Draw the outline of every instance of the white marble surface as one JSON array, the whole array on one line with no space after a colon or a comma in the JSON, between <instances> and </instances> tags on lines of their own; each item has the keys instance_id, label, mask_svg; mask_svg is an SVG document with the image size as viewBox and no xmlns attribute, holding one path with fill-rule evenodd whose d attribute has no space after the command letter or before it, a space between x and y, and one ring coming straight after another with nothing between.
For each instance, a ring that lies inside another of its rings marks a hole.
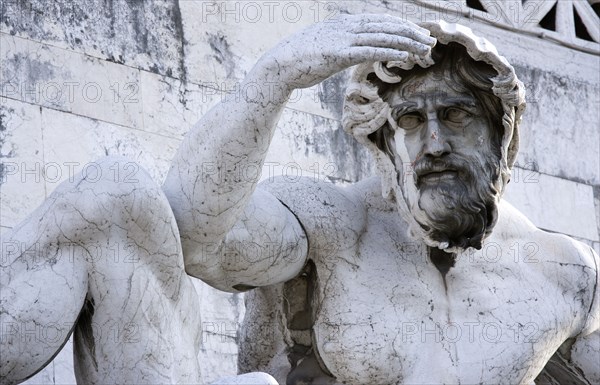
<instances>
[{"instance_id":1,"label":"white marble surface","mask_svg":"<svg viewBox=\"0 0 600 385\"><path fill-rule=\"evenodd\" d=\"M157 74L141 71L141 86L145 92L140 94L144 112L144 131L180 139L185 135L191 126L215 104L220 100L217 91L189 83L184 84L181 80Z\"/></svg>"},{"instance_id":2,"label":"white marble surface","mask_svg":"<svg viewBox=\"0 0 600 385\"><path fill-rule=\"evenodd\" d=\"M0 86L7 97L46 107L134 128L142 128L142 110L139 71L133 68L93 58L49 45L5 34L0 32L3 65Z\"/></svg>"},{"instance_id":3,"label":"white marble surface","mask_svg":"<svg viewBox=\"0 0 600 385\"><path fill-rule=\"evenodd\" d=\"M207 381L201 374L200 351L205 345L204 335L210 333L200 311L200 297L191 279L185 272L177 228L170 206L159 185L141 168L127 179L120 177L127 172L131 161L121 157L107 157L97 161L98 175L93 178L83 172L60 184L44 203L13 229L2 233L1 318L3 329L2 347L3 359L0 375L4 383L20 383L54 358L74 329L75 372L78 383L199 383ZM257 383L274 383L269 376L258 374L244 378ZM48 371L41 374L41 380L48 375Z\"/></svg>"},{"instance_id":4,"label":"white marble surface","mask_svg":"<svg viewBox=\"0 0 600 385\"><path fill-rule=\"evenodd\" d=\"M136 163L130 166L127 174L123 178L135 174L140 167L144 168L158 184L163 180L169 167L171 159L179 144L179 140L160 135L137 130L88 118L49 109L42 109L42 122L44 126L45 140L45 161L48 165L52 163L60 173L60 179L58 172L46 177L47 189L50 193L62 181L73 175L70 168L77 172L85 170L93 177L95 170L94 159L109 155L121 155ZM161 149L158 154L153 153L157 149ZM47 166L50 172L54 167ZM70 127L65 132L64 127Z\"/></svg>"},{"instance_id":5,"label":"white marble surface","mask_svg":"<svg viewBox=\"0 0 600 385\"><path fill-rule=\"evenodd\" d=\"M544 229L594 241L600 240L596 223L597 214L594 204L594 194L591 186L543 174L531 170L516 168L513 173L513 179L506 190L505 198L512 204L521 211L537 226ZM545 210L539 210L539 207L545 207ZM563 199L567 196L571 199Z\"/></svg>"},{"instance_id":6,"label":"white marble surface","mask_svg":"<svg viewBox=\"0 0 600 385\"><path fill-rule=\"evenodd\" d=\"M39 107L6 98L0 98L0 113L2 117L2 125L7 128L2 132L2 145L1 149L3 174L0 186L0 209L1 215L0 224L5 227L11 227L15 225L38 206L42 203L46 196L46 192L42 172L44 164L43 139L41 120L41 115Z\"/></svg>"},{"instance_id":7,"label":"white marble surface","mask_svg":"<svg viewBox=\"0 0 600 385\"><path fill-rule=\"evenodd\" d=\"M104 105L97 110L86 110L79 106L79 113L125 125L119 127L94 123L89 119L65 118L72 103L59 106L66 114L50 114L44 109L43 116L56 119L52 135L69 137L72 123L87 128L77 131L83 136L87 154L78 151L78 142L72 139L68 146L55 139L46 149L50 151L55 144L61 149L55 159L66 159L71 151L84 162L91 162L102 154L102 148L87 141L96 138L119 154L114 144L120 139L130 139L133 132L149 139L142 131L161 134L177 139L188 129L184 126L205 113L217 100L211 100L213 90L205 91L193 83L220 83L227 80L227 71L233 69L236 83L267 48L288 34L314 21L313 3L299 3L304 18L295 23L285 20L277 7L272 23L268 18L270 5L258 3L262 8L262 17L259 21L249 19L242 9L224 15L205 9L207 20L204 24L202 4L211 7L211 2L157 2L151 7L144 6L145 24L128 14L103 15L97 2L79 11L77 19L68 19L69 12L55 19L57 7L45 14L43 25L18 17L24 28L19 30L0 22L2 52L11 48L13 32L47 59L68 67L73 63L82 63L89 72L82 79L95 79L96 66L101 74L129 73L132 67L141 68L142 104L143 123L140 127L137 118L122 115L121 106ZM583 199L568 218L535 204L537 198L523 197L527 216L543 220L544 227L554 231L564 230L563 220L569 224L567 233L597 235L600 225L588 227L594 212L590 210L589 186L598 183L597 143L600 133L595 129L597 113L579 115L579 111L597 111L597 92L598 84L597 57L562 47L544 39L509 32L464 18L464 21L492 40L517 68L528 89L545 98L544 102L527 107L529 112L539 111L536 119L525 114L521 164L542 159L538 164L544 173L571 184L556 190L553 184L540 195L546 200L554 201L574 192ZM294 134L294 128L310 135L314 126L319 127L322 121L309 115L339 119L339 114L330 106L323 106L319 85L301 92L302 99L288 103L288 108L307 113L301 118L287 111L280 122L280 130L290 132L284 136L278 130L267 159L283 164L293 162L310 168L313 163L307 155L325 159L327 164L345 164L343 152L337 150L330 136L324 135L323 147L313 142L302 143L302 138ZM39 125L42 113L36 104L21 103L16 100L1 99L0 106L18 107L4 123L20 151L17 159L3 158L1 162L43 160L45 137L30 127ZM10 181L1 185L0 228L5 232L36 207L56 185L43 183L22 185ZM236 350L228 325L227 337L216 336L204 354L203 366L211 367L202 373L235 370ZM320 3L320 21L330 14L323 6L334 4L335 9L357 12L389 12L395 14L414 5L404 2L350 2ZM203 313L209 314L216 307L224 313L216 317L220 322L229 313L228 324L235 324L237 305L230 305L231 296L206 294ZM162 158L162 140L135 140L136 160ZM180 6L185 39L189 44L183 43L179 31L166 29L164 21L172 27L180 24L162 14L175 4ZM142 26L142 32L151 25L151 43L146 49L133 36L133 25ZM35 383L68 383L58 368ZM63 80L82 80L81 70L72 77L58 67L57 78ZM73 28L85 15L94 15L85 28ZM206 31L225 45L209 47ZM117 22L120 33L110 37L111 16ZM552 115L569 104L581 106L576 111L568 107L564 115ZM361 166L355 173L360 178L374 174ZM46 3L33 1L32 6L45 12ZM78 58L71 53L79 53L103 60ZM538 122L551 115L552 120L546 122L551 131ZM418 11L407 16L416 21L423 14ZM2 68L12 71L13 65L6 65L2 54ZM600 243L581 238L599 250ZM108 130L110 138L97 134L99 130ZM40 51L40 42L54 46ZM135 125L139 131L127 131L126 125ZM187 77L188 83L181 86L181 77ZM221 49L229 44L231 55ZM436 12L428 8L427 13L435 18ZM561 151L548 150L554 143ZM109 84L111 79L101 79L99 83ZM77 2L68 2L71 8L77 8ZM0 152L5 155L8 147L4 145ZM88 129L97 133L90 135L84 133ZM596 221L600 220L596 204ZM536 95L527 102L536 102ZM220 64L216 58L227 59ZM322 175L329 175L329 167Z\"/></svg>"},{"instance_id":8,"label":"white marble surface","mask_svg":"<svg viewBox=\"0 0 600 385\"><path fill-rule=\"evenodd\" d=\"M130 382L198 381L200 375L197 359L200 324L197 310L199 301L191 281L184 272L174 220L169 218L169 208L159 186L142 170L135 174L136 181L125 182L112 173L126 170L127 163L121 158L108 158L98 162L101 175L98 179L82 178L81 174L63 184L26 220L2 236L3 246L2 285L2 324L14 326L2 341L4 362L2 368L3 380L10 383L24 379L53 357L67 337L78 317L75 338L76 375L79 381L90 383L123 381ZM26 338L25 334L32 326L44 328L35 339ZM52 339L49 335L46 329L53 329Z\"/></svg>"},{"instance_id":9,"label":"white marble surface","mask_svg":"<svg viewBox=\"0 0 600 385\"><path fill-rule=\"evenodd\" d=\"M600 102L600 76L592 72L586 80L566 78L563 73L541 73L535 70L525 69L520 74L526 84L529 95L527 113L523 118L522 147L519 163L523 165L533 165L543 173L555 175L561 178L574 179L579 182L596 185L600 184L600 158L597 153L600 146L600 131L596 128ZM560 155L562 154L577 154L577 156Z\"/></svg>"},{"instance_id":10,"label":"white marble surface","mask_svg":"<svg viewBox=\"0 0 600 385\"><path fill-rule=\"evenodd\" d=\"M4 12L5 18L0 25L1 32L38 42L43 42L66 51L75 52L86 56L120 64L178 78L185 78L185 71L182 65L182 59L184 42L182 37L181 20L182 16L178 1L154 1L136 4L127 1L115 0L108 2L93 0L88 2L72 1L56 1L50 5L44 0L36 0L25 3L15 1L5 2Z\"/></svg>"},{"instance_id":11,"label":"white marble surface","mask_svg":"<svg viewBox=\"0 0 600 385\"><path fill-rule=\"evenodd\" d=\"M241 87L241 82L258 58L267 50L275 45L283 38L315 22L322 22L340 13L335 2L322 3L285 1L274 3L265 2L237 3L228 3L193 1L182 1L180 4L182 15L197 15L197 17L183 17L183 29L187 42L185 65L190 81L197 84L215 87L224 92L228 91L238 96L251 92L257 85ZM288 107L320 116L339 119L343 100L343 87L339 87L333 92L327 92L335 88L340 78L344 80L344 73L325 82L321 85L295 90L290 99ZM269 92L273 84L258 85L265 92Z\"/></svg>"},{"instance_id":12,"label":"white marble surface","mask_svg":"<svg viewBox=\"0 0 600 385\"><path fill-rule=\"evenodd\" d=\"M399 379L407 383L456 383L463 380L472 383L530 383L553 353L568 337L578 335L580 328L592 324L597 310L589 310L597 277L595 265L590 249L567 238L540 232L511 206L501 203L499 224L480 251L469 250L461 254L444 281L427 256L427 248L422 242L406 237L394 207L380 198L379 180L372 180L343 190L307 180L295 185L283 182L264 186L274 193L294 211L306 229L313 248L311 255L318 273L317 278L315 333L319 353L327 368L341 381L356 383L393 383ZM259 334L261 326L276 324L285 328L286 318L266 318L272 302L255 301L248 304L251 314L249 341L258 336L271 342L265 346L292 345L288 332ZM262 352L250 342L245 359L247 369L259 360ZM598 357L598 332L587 343L587 356ZM284 373L280 383L291 369L287 366L262 364L274 373ZM598 378L593 365L583 365L591 380ZM584 306L580 307L579 289L587 294ZM433 361L421 359L424 350ZM274 300L292 300L279 294ZM264 296L262 288L253 298ZM340 234L340 227L348 230Z\"/></svg>"}]
</instances>

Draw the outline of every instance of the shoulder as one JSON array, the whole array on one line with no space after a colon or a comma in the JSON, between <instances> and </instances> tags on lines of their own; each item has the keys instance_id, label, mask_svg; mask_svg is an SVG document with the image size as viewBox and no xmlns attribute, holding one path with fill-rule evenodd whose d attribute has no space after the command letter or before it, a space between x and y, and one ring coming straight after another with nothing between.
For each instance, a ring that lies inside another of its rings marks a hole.
<instances>
[{"instance_id":1,"label":"shoulder","mask_svg":"<svg viewBox=\"0 0 600 385\"><path fill-rule=\"evenodd\" d=\"M506 201L501 201L499 208L499 219L493 233L495 237L499 237L507 240L520 241L527 241L535 242L551 256L553 261L564 263L579 263L588 267L596 269L597 261L597 256L591 247L568 236L558 233L553 233L545 231L537 227L522 213Z\"/></svg>"},{"instance_id":2,"label":"shoulder","mask_svg":"<svg viewBox=\"0 0 600 385\"><path fill-rule=\"evenodd\" d=\"M508 240L507 245L515 250L514 245L525 253L529 252L532 258L522 260L530 272L543 274L548 285L555 287L564 295L568 292L574 303L580 303L583 321L580 333L585 334L598 329L600 325L600 292L599 269L600 263L598 255L591 247L566 235L547 232L538 228L519 211L507 202L503 201L500 206L499 220L493 236Z\"/></svg>"},{"instance_id":3,"label":"shoulder","mask_svg":"<svg viewBox=\"0 0 600 385\"><path fill-rule=\"evenodd\" d=\"M494 231L494 235L511 240L529 240L537 243L550 255L552 255L552 260L562 264L576 263L597 271L598 257L591 247L583 243L563 234L547 232L537 227L523 214L506 201L501 201L499 208L499 218L498 223Z\"/></svg>"},{"instance_id":4,"label":"shoulder","mask_svg":"<svg viewBox=\"0 0 600 385\"><path fill-rule=\"evenodd\" d=\"M364 195L364 182L341 186L314 178L302 178L291 180L282 176L261 182L259 188L272 194L296 216L307 234L311 248L329 247L353 240L357 240L364 231L367 223L367 210Z\"/></svg>"}]
</instances>

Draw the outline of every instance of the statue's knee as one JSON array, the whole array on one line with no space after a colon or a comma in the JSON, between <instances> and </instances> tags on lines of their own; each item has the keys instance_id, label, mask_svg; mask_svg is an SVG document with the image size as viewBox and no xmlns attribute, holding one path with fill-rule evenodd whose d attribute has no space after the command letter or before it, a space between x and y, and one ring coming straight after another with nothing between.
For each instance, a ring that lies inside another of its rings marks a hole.
<instances>
[{"instance_id":1,"label":"statue's knee","mask_svg":"<svg viewBox=\"0 0 600 385\"><path fill-rule=\"evenodd\" d=\"M129 195L134 194L141 198L145 195L153 196L161 193L162 190L159 184L151 178L144 168L137 163L124 157L110 156L88 163L84 169L76 176L68 189L71 193L80 194L92 194L97 197L96 201L101 202L113 201L117 203L118 198L124 199Z\"/></svg>"},{"instance_id":2,"label":"statue's knee","mask_svg":"<svg viewBox=\"0 0 600 385\"><path fill-rule=\"evenodd\" d=\"M136 162L126 158L118 156L108 156L87 164L85 170L82 171L82 177L87 183L94 184L102 184L112 188L119 187L124 190L136 188L160 188L157 182L153 180L145 169Z\"/></svg>"},{"instance_id":3,"label":"statue's knee","mask_svg":"<svg viewBox=\"0 0 600 385\"><path fill-rule=\"evenodd\" d=\"M120 217L125 221L141 217L153 210L168 215L170 211L168 202L164 196L161 186L137 163L126 158L109 156L88 164L78 177L67 187L65 197L72 204L76 202L87 202L83 208L79 208L87 211L92 210L97 215L110 216L113 221Z\"/></svg>"}]
</instances>

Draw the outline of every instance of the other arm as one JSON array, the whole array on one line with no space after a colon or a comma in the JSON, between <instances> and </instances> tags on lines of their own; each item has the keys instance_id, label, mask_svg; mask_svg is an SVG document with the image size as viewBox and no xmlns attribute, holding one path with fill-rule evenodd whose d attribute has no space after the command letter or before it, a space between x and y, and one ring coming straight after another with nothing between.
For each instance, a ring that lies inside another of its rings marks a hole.
<instances>
[{"instance_id":1,"label":"other arm","mask_svg":"<svg viewBox=\"0 0 600 385\"><path fill-rule=\"evenodd\" d=\"M593 297L589 312L587 321L583 331L576 339L571 349L571 359L587 381L591 384L600 384L600 259L593 249L589 247L585 255L590 265L595 267L596 279L591 289Z\"/></svg>"},{"instance_id":2,"label":"other arm","mask_svg":"<svg viewBox=\"0 0 600 385\"><path fill-rule=\"evenodd\" d=\"M595 276L590 281L588 296L592 299L588 301L586 320L580 333L576 336L565 341L552 357L536 380L537 384L551 383L600 384L600 278L599 269L600 263L598 255L590 248L578 242L573 242L583 264L593 269ZM585 275L580 278L585 280Z\"/></svg>"}]
</instances>

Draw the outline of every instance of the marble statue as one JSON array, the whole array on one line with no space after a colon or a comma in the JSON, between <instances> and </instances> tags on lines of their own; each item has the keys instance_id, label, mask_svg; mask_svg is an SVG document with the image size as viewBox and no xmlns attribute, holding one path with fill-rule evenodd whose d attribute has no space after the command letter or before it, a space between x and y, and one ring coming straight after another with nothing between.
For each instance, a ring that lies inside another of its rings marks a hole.
<instances>
[{"instance_id":1,"label":"marble statue","mask_svg":"<svg viewBox=\"0 0 600 385\"><path fill-rule=\"evenodd\" d=\"M523 89L512 68L490 43L463 27L437 22L419 26L388 15L344 15L333 22L316 24L285 40L262 57L244 80L270 90L243 100L225 100L209 111L191 130L182 143L163 187L141 170L130 179L127 159L101 159L95 179L80 175L60 185L43 204L18 226L1 236L0 321L2 328L0 375L3 383L20 383L50 362L73 332L76 376L79 383L198 383L200 323L198 300L188 274L228 292L247 291L247 313L240 344L240 372L258 372L221 380L216 384L301 384L532 383L539 374L584 383L599 383L598 256L589 248L569 238L539 230L501 198L518 151L518 124L525 105ZM258 177L239 178L236 170L245 165L262 165L280 115L293 89L308 87L356 64L344 107L344 127L373 153L381 175L344 188L306 178L292 183L283 179L258 184ZM492 250L502 256L489 263Z\"/></svg>"},{"instance_id":2,"label":"marble statue","mask_svg":"<svg viewBox=\"0 0 600 385\"><path fill-rule=\"evenodd\" d=\"M240 371L267 371L283 384L383 384L484 383L529 384L551 378L559 382L600 383L600 333L599 328L598 257L591 248L562 235L541 231L502 198L518 151L518 127L525 105L524 88L511 65L497 53L494 46L465 27L442 22L417 25L386 15L343 16L335 23L320 23L288 38L261 57L244 82L279 85L276 91L237 103L223 103L213 108L198 124L205 129L191 132L174 162L165 189L179 227L187 272L222 290L247 292L247 313L240 343ZM256 178L235 178L235 170L243 165L263 162L280 113L293 89L309 87L352 65L357 65L347 88L343 120L344 128L369 149L376 161L380 175L343 188L310 178L293 181L285 178L256 184ZM199 174L200 166L218 158L218 172Z\"/></svg>"}]
</instances>

